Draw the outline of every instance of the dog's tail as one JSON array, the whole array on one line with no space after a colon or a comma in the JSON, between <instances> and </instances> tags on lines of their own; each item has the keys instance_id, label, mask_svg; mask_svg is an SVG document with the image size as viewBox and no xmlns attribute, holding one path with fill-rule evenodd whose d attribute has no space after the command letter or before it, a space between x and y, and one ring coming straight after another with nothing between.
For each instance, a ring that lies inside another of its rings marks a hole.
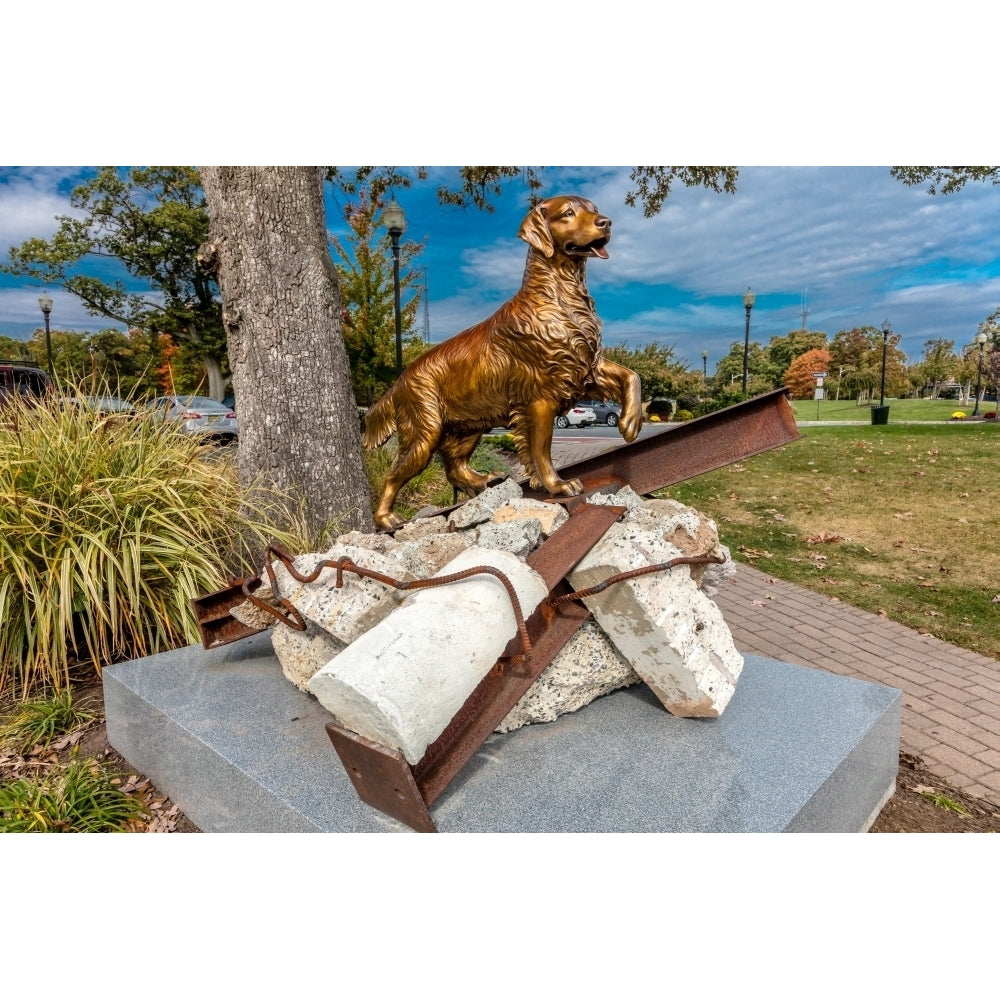
<instances>
[{"instance_id":1,"label":"dog's tail","mask_svg":"<svg viewBox=\"0 0 1000 1000\"><path fill-rule=\"evenodd\" d=\"M392 401L393 389L391 388L367 410L365 417L365 427L362 437L362 442L365 448L370 449L376 448L383 444L392 434L396 429L396 420L394 406Z\"/></svg>"}]
</instances>

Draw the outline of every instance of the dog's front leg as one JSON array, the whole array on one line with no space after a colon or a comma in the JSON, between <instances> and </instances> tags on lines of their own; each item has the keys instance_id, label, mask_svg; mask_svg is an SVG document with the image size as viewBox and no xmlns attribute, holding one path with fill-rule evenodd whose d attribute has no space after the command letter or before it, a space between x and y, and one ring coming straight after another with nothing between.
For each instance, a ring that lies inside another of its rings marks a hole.
<instances>
[{"instance_id":1,"label":"dog's front leg","mask_svg":"<svg viewBox=\"0 0 1000 1000\"><path fill-rule=\"evenodd\" d=\"M596 394L602 397L615 399L623 405L619 423L619 430L626 442L630 443L636 439L642 427L641 385L639 376L633 371L615 363L602 359L596 371L595 388Z\"/></svg>"},{"instance_id":2,"label":"dog's front leg","mask_svg":"<svg viewBox=\"0 0 1000 1000\"><path fill-rule=\"evenodd\" d=\"M582 482L577 479L565 481L560 478L553 466L551 456L551 449L556 406L544 400L535 400L527 407L527 441L530 458L534 472L529 481L532 488L545 488L551 495L574 496L583 492Z\"/></svg>"}]
</instances>

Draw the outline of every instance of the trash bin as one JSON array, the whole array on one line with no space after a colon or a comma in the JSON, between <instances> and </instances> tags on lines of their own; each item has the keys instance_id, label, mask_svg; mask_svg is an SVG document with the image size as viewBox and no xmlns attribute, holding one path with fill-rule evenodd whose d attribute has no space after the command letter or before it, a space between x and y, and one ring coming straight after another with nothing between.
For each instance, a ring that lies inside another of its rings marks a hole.
<instances>
[{"instance_id":1,"label":"trash bin","mask_svg":"<svg viewBox=\"0 0 1000 1000\"><path fill-rule=\"evenodd\" d=\"M880 405L871 407L871 425L887 425L889 421L889 405Z\"/></svg>"}]
</instances>

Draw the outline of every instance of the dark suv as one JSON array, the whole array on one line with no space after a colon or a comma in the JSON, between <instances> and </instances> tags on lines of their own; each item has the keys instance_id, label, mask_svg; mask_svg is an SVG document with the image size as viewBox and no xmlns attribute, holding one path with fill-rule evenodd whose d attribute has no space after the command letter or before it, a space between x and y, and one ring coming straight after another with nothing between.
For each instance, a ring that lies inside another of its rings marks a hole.
<instances>
[{"instance_id":1,"label":"dark suv","mask_svg":"<svg viewBox=\"0 0 1000 1000\"><path fill-rule=\"evenodd\" d=\"M54 387L48 374L38 363L29 361L0 359L0 407L8 398L19 397L31 400L44 398L54 393Z\"/></svg>"}]
</instances>

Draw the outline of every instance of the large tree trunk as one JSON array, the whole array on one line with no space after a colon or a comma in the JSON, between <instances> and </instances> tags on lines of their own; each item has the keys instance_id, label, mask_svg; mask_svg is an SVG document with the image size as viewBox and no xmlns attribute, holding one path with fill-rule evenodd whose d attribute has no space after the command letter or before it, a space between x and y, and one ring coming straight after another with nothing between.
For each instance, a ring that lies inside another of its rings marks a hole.
<instances>
[{"instance_id":1,"label":"large tree trunk","mask_svg":"<svg viewBox=\"0 0 1000 1000\"><path fill-rule=\"evenodd\" d=\"M303 505L307 526L313 537L324 531L373 530L369 490L363 463L359 422L341 328L340 289L327 247L321 169L310 167L199 167L211 218L210 239L198 256L216 265L240 427L238 470L242 486L258 481L281 490Z\"/></svg>"}]
</instances>

